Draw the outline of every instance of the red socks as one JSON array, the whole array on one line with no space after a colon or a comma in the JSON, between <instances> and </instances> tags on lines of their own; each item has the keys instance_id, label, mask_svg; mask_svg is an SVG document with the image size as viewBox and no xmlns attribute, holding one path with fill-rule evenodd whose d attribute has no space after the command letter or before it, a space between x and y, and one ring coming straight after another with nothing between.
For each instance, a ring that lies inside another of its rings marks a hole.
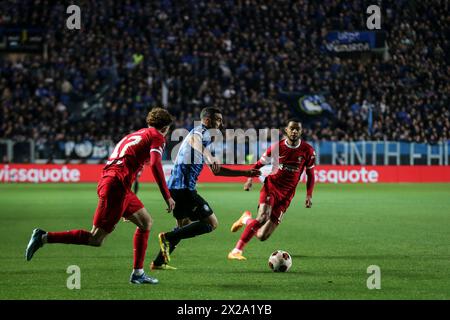
<instances>
[{"instance_id":1,"label":"red socks","mask_svg":"<svg viewBox=\"0 0 450 320\"><path fill-rule=\"evenodd\" d=\"M84 230L69 230L71 231L61 232L48 232L47 235L47 242L50 243L60 243L71 244L84 245L88 245L89 239L91 235L92 234L88 231Z\"/></svg>"},{"instance_id":2,"label":"red socks","mask_svg":"<svg viewBox=\"0 0 450 320\"><path fill-rule=\"evenodd\" d=\"M133 240L134 248L134 269L143 269L145 257L148 241L150 231L148 230L142 230L138 227L135 232Z\"/></svg>"},{"instance_id":3,"label":"red socks","mask_svg":"<svg viewBox=\"0 0 450 320\"><path fill-rule=\"evenodd\" d=\"M242 251L244 247L258 231L260 227L260 223L255 219L250 219L252 220L247 221L247 225L241 236L239 241L237 243L235 249L241 250Z\"/></svg>"},{"instance_id":4,"label":"red socks","mask_svg":"<svg viewBox=\"0 0 450 320\"><path fill-rule=\"evenodd\" d=\"M47 232L47 243L62 243L69 244L88 245L91 234L90 232L83 230L72 230L64 232ZM137 228L134 237L133 241L134 247L134 269L143 269L144 262L148 241L150 231Z\"/></svg>"}]
</instances>

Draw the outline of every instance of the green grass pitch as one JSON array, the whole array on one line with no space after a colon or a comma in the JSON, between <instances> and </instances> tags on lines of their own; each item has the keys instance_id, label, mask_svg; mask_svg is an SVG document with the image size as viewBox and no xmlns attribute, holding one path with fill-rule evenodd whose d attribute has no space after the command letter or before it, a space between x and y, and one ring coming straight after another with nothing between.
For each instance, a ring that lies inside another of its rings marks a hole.
<instances>
[{"instance_id":1,"label":"green grass pitch","mask_svg":"<svg viewBox=\"0 0 450 320\"><path fill-rule=\"evenodd\" d=\"M269 240L261 242L254 238L246 248L247 261L227 261L227 254L241 234L229 232L230 225L247 208L254 213L258 198L259 184L250 192L243 192L241 184L201 184L197 190L211 205L219 219L219 227L213 233L182 241L172 257L172 263L179 270L151 272L161 281L157 286L135 286L128 283L132 260L132 239L135 227L131 224L120 222L101 248L64 245L48 245L38 251L32 261L25 262L24 251L33 227L40 227L54 232L81 228L90 230L97 199L95 184L49 185L2 184L0 188L0 299L264 299L450 299L450 184L316 185L312 210L303 208L305 187L301 185L282 223ZM158 250L157 233L173 228L175 220L166 211L156 185L142 185L139 195L154 219L146 260L146 269ZM267 262L269 256L276 248L290 252L293 258L293 266L287 274L270 272ZM81 268L81 290L70 290L66 288L67 268L72 264ZM368 290L366 283L369 275L366 270L372 264L381 268L381 290Z\"/></svg>"}]
</instances>

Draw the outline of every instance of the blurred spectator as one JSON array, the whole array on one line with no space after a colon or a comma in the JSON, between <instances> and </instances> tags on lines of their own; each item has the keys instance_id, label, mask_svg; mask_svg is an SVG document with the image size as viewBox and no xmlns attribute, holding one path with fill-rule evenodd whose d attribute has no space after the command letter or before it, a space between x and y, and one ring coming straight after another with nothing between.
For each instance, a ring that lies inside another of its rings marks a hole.
<instances>
[{"instance_id":1,"label":"blurred spectator","mask_svg":"<svg viewBox=\"0 0 450 320\"><path fill-rule=\"evenodd\" d=\"M375 55L367 59L334 57L322 51L323 37L331 30L365 30L366 7L374 1L327 0L323 1L259 1L255 0L125 1L77 1L82 11L82 31L65 29L65 6L51 1L6 0L0 3L1 22L11 24L25 24L47 28L48 59L41 56L28 56L13 63L0 58L0 138L17 139L32 138L37 140L38 150L46 143L54 143L57 150L59 141L109 139L116 142L124 133L145 126L145 112L153 106L159 105L164 97L168 102L167 106L176 117L175 127L191 128L202 107L212 105L222 108L227 126L237 128L280 127L291 114L290 108L276 98L280 91L328 91L328 101L336 112L335 117L321 121L306 121L305 138L317 140L396 140L433 143L449 139L450 125L449 95L450 83L448 24L448 3L444 1L383 1L382 27L387 33L390 60ZM81 102L95 101L89 113ZM372 110L371 131L368 127L368 111Z\"/></svg>"}]
</instances>

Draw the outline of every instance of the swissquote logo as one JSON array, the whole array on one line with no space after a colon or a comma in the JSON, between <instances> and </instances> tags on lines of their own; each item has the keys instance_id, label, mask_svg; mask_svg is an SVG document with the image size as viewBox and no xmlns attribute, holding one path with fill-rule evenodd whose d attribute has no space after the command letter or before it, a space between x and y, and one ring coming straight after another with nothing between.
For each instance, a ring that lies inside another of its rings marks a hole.
<instances>
[{"instance_id":1,"label":"swissquote logo","mask_svg":"<svg viewBox=\"0 0 450 320\"><path fill-rule=\"evenodd\" d=\"M323 183L377 183L379 179L379 172L375 170L368 170L364 167L356 169L341 168L324 170L325 169L316 169L315 171L316 181ZM302 182L306 181L306 176L303 172L301 179Z\"/></svg>"},{"instance_id":2,"label":"swissquote logo","mask_svg":"<svg viewBox=\"0 0 450 320\"><path fill-rule=\"evenodd\" d=\"M38 166L34 167L20 168L11 168L7 164L2 167L0 165L0 182L32 182L36 183L43 182L80 182L80 171L77 169L70 169L66 166L59 167L55 168L39 168Z\"/></svg>"}]
</instances>

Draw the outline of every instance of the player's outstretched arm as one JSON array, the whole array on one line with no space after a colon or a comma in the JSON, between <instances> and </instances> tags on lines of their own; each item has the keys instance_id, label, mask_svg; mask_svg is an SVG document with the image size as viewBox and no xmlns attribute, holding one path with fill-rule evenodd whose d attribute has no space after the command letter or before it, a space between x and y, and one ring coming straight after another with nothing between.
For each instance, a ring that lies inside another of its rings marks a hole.
<instances>
[{"instance_id":1,"label":"player's outstretched arm","mask_svg":"<svg viewBox=\"0 0 450 320\"><path fill-rule=\"evenodd\" d=\"M238 176L251 177L256 177L260 176L261 173L259 169L241 170L237 170L226 168L220 165L219 164L219 169L215 171L214 170L211 165L210 167L215 176L225 176L234 177Z\"/></svg>"},{"instance_id":2,"label":"player's outstretched arm","mask_svg":"<svg viewBox=\"0 0 450 320\"><path fill-rule=\"evenodd\" d=\"M307 181L306 183L307 189L307 193L305 203L305 207L307 208L311 208L312 206L312 195L315 183L315 176L314 169L313 167L311 168L306 170Z\"/></svg>"},{"instance_id":3,"label":"player's outstretched arm","mask_svg":"<svg viewBox=\"0 0 450 320\"><path fill-rule=\"evenodd\" d=\"M171 213L175 206L175 202L172 198L169 191L166 183L164 174L162 166L162 160L160 152L151 152L152 156L151 157L150 166L154 177L159 187L161 193L166 202L167 206L167 212Z\"/></svg>"},{"instance_id":4,"label":"player's outstretched arm","mask_svg":"<svg viewBox=\"0 0 450 320\"><path fill-rule=\"evenodd\" d=\"M270 147L263 155L254 165L252 169L254 170L258 170L263 167L271 161L268 160L267 153L271 154L270 153ZM249 191L252 188L253 182L252 176L251 178L250 176L244 184L244 189L245 191Z\"/></svg>"}]
</instances>

